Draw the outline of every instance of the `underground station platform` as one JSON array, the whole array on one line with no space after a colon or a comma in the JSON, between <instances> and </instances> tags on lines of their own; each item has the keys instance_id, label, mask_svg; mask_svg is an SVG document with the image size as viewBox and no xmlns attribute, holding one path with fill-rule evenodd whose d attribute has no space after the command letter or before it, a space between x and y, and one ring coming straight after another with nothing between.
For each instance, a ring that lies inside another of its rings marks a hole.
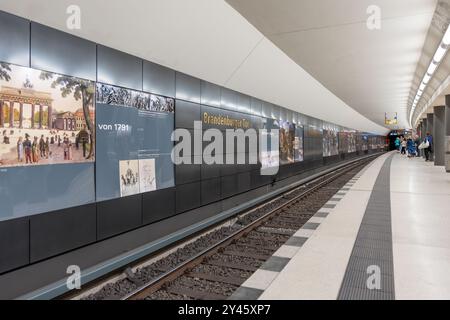
<instances>
[{"instance_id":1,"label":"underground station platform","mask_svg":"<svg viewBox=\"0 0 450 320\"><path fill-rule=\"evenodd\" d=\"M0 5L0 300L41 300L83 304L130 300L148 303L171 316L205 318L251 316L275 318L295 310L327 310L371 302L450 300L450 0L314 0L283 1L267 0L155 0L143 1L31 0L1 0Z\"/></svg>"}]
</instances>

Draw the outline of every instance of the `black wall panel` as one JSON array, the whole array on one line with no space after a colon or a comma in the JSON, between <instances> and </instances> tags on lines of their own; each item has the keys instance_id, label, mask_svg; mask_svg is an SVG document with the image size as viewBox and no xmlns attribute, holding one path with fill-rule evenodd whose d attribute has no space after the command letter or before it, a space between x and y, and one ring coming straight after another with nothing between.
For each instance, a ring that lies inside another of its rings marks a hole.
<instances>
[{"instance_id":1,"label":"black wall panel","mask_svg":"<svg viewBox=\"0 0 450 320\"><path fill-rule=\"evenodd\" d=\"M25 66L29 66L30 60L29 54L30 36L30 21L2 11L0 11L0 61Z\"/></svg>"},{"instance_id":2,"label":"black wall panel","mask_svg":"<svg viewBox=\"0 0 450 320\"><path fill-rule=\"evenodd\" d=\"M199 181L194 183L187 184L181 185L176 186L176 212L179 213L194 209L201 206L201 184Z\"/></svg>"},{"instance_id":3,"label":"black wall panel","mask_svg":"<svg viewBox=\"0 0 450 320\"><path fill-rule=\"evenodd\" d=\"M204 180L210 179L212 178L216 178L220 177L220 175L221 165L217 164L208 165L204 164L202 164L201 167L201 179Z\"/></svg>"},{"instance_id":4,"label":"black wall panel","mask_svg":"<svg viewBox=\"0 0 450 320\"><path fill-rule=\"evenodd\" d=\"M246 173L242 173L238 174L237 178L238 188L238 192L241 193L248 191L251 187L251 173L249 172L244 172Z\"/></svg>"},{"instance_id":5,"label":"black wall panel","mask_svg":"<svg viewBox=\"0 0 450 320\"><path fill-rule=\"evenodd\" d=\"M234 175L238 172L238 168L237 165L233 164L222 164L220 168L221 172L221 176L225 176Z\"/></svg>"},{"instance_id":6,"label":"black wall panel","mask_svg":"<svg viewBox=\"0 0 450 320\"><path fill-rule=\"evenodd\" d=\"M179 128L194 129L194 121L201 121L201 106L198 104L180 100L177 100L176 105L176 109L177 111L175 115L175 127Z\"/></svg>"},{"instance_id":7,"label":"black wall panel","mask_svg":"<svg viewBox=\"0 0 450 320\"><path fill-rule=\"evenodd\" d=\"M89 205L81 206L30 217L30 262L32 263L92 243L96 241L96 207L94 203Z\"/></svg>"},{"instance_id":8,"label":"black wall panel","mask_svg":"<svg viewBox=\"0 0 450 320\"><path fill-rule=\"evenodd\" d=\"M97 45L98 61L97 78L99 82L125 87L137 90L143 90L143 61L140 59L131 55L101 45Z\"/></svg>"},{"instance_id":9,"label":"black wall panel","mask_svg":"<svg viewBox=\"0 0 450 320\"><path fill-rule=\"evenodd\" d=\"M175 192L176 188L169 188L143 194L143 223L147 224L167 218L172 217L175 213L175 198L176 194Z\"/></svg>"},{"instance_id":10,"label":"black wall panel","mask_svg":"<svg viewBox=\"0 0 450 320\"><path fill-rule=\"evenodd\" d=\"M176 72L176 98L179 99L199 104L201 100L200 95L201 89L200 80L191 76L182 73Z\"/></svg>"},{"instance_id":11,"label":"black wall panel","mask_svg":"<svg viewBox=\"0 0 450 320\"><path fill-rule=\"evenodd\" d=\"M22 266L29 263L29 220L27 217L22 219L17 219L9 221L4 221L0 223L0 273Z\"/></svg>"},{"instance_id":12,"label":"black wall panel","mask_svg":"<svg viewBox=\"0 0 450 320\"><path fill-rule=\"evenodd\" d=\"M143 70L143 91L149 92L169 97L175 97L175 86L176 80L175 71L171 69L165 67L148 61L144 61Z\"/></svg>"},{"instance_id":13,"label":"black wall panel","mask_svg":"<svg viewBox=\"0 0 450 320\"><path fill-rule=\"evenodd\" d=\"M87 40L83 39L43 25L31 22L31 67L39 69L96 81L96 44Z\"/></svg>"},{"instance_id":14,"label":"black wall panel","mask_svg":"<svg viewBox=\"0 0 450 320\"><path fill-rule=\"evenodd\" d=\"M221 200L221 182L220 178L216 178L214 179L206 180L202 180L201 187L201 199L202 205L204 205Z\"/></svg>"},{"instance_id":15,"label":"black wall panel","mask_svg":"<svg viewBox=\"0 0 450 320\"><path fill-rule=\"evenodd\" d=\"M222 198L227 198L239 193L238 187L238 176L236 175L228 175L230 176L225 176L221 178L221 182Z\"/></svg>"},{"instance_id":16,"label":"black wall panel","mask_svg":"<svg viewBox=\"0 0 450 320\"><path fill-rule=\"evenodd\" d=\"M202 180L201 175L201 169L202 165L192 164L180 164L175 167L175 180L177 185L179 185L198 181Z\"/></svg>"},{"instance_id":17,"label":"black wall panel","mask_svg":"<svg viewBox=\"0 0 450 320\"><path fill-rule=\"evenodd\" d=\"M142 225L142 194L101 202L97 204L97 227L98 241L136 228Z\"/></svg>"}]
</instances>

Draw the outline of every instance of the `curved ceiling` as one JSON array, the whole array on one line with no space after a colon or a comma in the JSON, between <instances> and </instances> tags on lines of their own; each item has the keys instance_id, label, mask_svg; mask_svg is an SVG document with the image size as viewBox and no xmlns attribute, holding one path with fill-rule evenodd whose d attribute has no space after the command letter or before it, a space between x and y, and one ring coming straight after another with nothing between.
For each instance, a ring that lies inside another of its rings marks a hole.
<instances>
[{"instance_id":1,"label":"curved ceiling","mask_svg":"<svg viewBox=\"0 0 450 320\"><path fill-rule=\"evenodd\" d=\"M436 51L441 43L445 32L450 22L450 0L439 0L438 5L428 32L427 38L425 42L421 57L418 64L410 94L409 105L408 111L410 111L415 97L424 76L433 58ZM415 127L422 118L426 118L428 113L434 113L434 106L441 106L445 105L445 95L450 94L450 54L447 53L431 78L420 99L412 118L412 126Z\"/></svg>"},{"instance_id":2,"label":"curved ceiling","mask_svg":"<svg viewBox=\"0 0 450 320\"><path fill-rule=\"evenodd\" d=\"M398 112L399 125L390 128L410 128L407 110L410 92L415 80L415 73L436 7L437 0L295 0L276 1L272 0L226 0L285 53L350 106L371 120L384 126L385 112ZM367 29L367 8L373 5L379 6L381 17L381 30L371 30Z\"/></svg>"},{"instance_id":3,"label":"curved ceiling","mask_svg":"<svg viewBox=\"0 0 450 320\"><path fill-rule=\"evenodd\" d=\"M390 69L406 59L407 63L402 65L408 72L401 73L396 69L395 77L409 76L409 65L419 58L413 53L421 46L415 35L410 42L408 33L396 33L409 40L393 39L386 44L394 45L393 51L385 51L374 44L366 48L358 48L347 36L343 25L331 34L343 40L331 39L329 34L323 33L324 18L319 24L311 24L318 18L301 11L296 15L287 15L287 19L300 21L309 16L304 26L314 27L313 33L306 32L307 38L294 45L299 49L304 48L306 64L299 63L294 55L293 60L274 44L271 36L266 36L244 18L224 0L95 0L1 0L0 9L58 29L175 69L203 79L289 108L293 110L347 127L384 135L388 129L368 119L355 110L359 110L374 120L379 120L365 109L382 103L386 101L380 98L384 88L394 90L378 81L369 81L369 85L362 85L364 67L373 56L395 53L395 57L386 61ZM424 4L435 1L406 0L422 4L419 18L404 18L408 24L416 24L411 29L420 36L427 23L429 6ZM66 26L66 8L71 5L78 5L81 9L81 30L68 30ZM339 25L348 20L360 20L359 16L347 16L347 9L340 8L335 18L326 23ZM368 71L379 79L387 75L386 68L382 68L382 61L376 60ZM241 3L268 5L269 0L248 0ZM280 24L281 32L295 29L298 25ZM361 31L356 45L368 45L362 39L365 33ZM402 99L396 90L389 99ZM303 1L314 9L316 1ZM300 1L286 0L286 4L300 3ZM405 46L412 51L403 56ZM337 82L345 85L336 91ZM362 53L362 66L359 60L358 52ZM405 43L401 46L395 46L396 41ZM316 79L302 68L303 66L316 77ZM373 34L374 39L384 36ZM408 15L418 13L408 10ZM397 24L397 19L392 19L391 23ZM363 0L354 0L352 5ZM321 53L328 52L328 58ZM322 72L315 70L321 66ZM327 0L329 5L335 1ZM271 1L278 5L280 1ZM279 21L274 21L275 28ZM356 52L350 53L352 47Z\"/></svg>"}]
</instances>

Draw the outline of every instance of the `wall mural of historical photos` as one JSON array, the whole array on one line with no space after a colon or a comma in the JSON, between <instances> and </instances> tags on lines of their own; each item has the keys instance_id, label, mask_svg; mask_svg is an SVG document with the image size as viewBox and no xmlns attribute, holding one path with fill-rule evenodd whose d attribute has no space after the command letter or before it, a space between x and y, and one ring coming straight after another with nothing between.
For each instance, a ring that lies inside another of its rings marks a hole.
<instances>
[{"instance_id":1,"label":"wall mural of historical photos","mask_svg":"<svg viewBox=\"0 0 450 320\"><path fill-rule=\"evenodd\" d=\"M325 157L334 156L339 154L339 148L338 131L334 128L324 128L323 131L323 156Z\"/></svg>"},{"instance_id":2,"label":"wall mural of historical photos","mask_svg":"<svg viewBox=\"0 0 450 320\"><path fill-rule=\"evenodd\" d=\"M142 193L153 191L157 190L156 182L155 159L142 159L140 160L123 160L119 162L120 186L120 193L121 197Z\"/></svg>"},{"instance_id":3,"label":"wall mural of historical photos","mask_svg":"<svg viewBox=\"0 0 450 320\"><path fill-rule=\"evenodd\" d=\"M170 139L174 126L175 99L143 92L97 83L97 138L99 142L97 148L97 200L101 201L109 199L153 191L162 188L172 187L174 183L174 172L171 160L171 151L173 144Z\"/></svg>"},{"instance_id":4,"label":"wall mural of historical photos","mask_svg":"<svg viewBox=\"0 0 450 320\"><path fill-rule=\"evenodd\" d=\"M281 121L280 125L279 147L280 165L303 161L304 157L303 152L303 133L304 131L302 125L296 125L292 123L285 121Z\"/></svg>"},{"instance_id":5,"label":"wall mural of historical photos","mask_svg":"<svg viewBox=\"0 0 450 320\"><path fill-rule=\"evenodd\" d=\"M95 158L95 121L94 98L95 86L94 82L0 62L0 167L9 167L43 165L92 162Z\"/></svg>"},{"instance_id":6,"label":"wall mural of historical photos","mask_svg":"<svg viewBox=\"0 0 450 320\"><path fill-rule=\"evenodd\" d=\"M282 165L292 163L295 161L294 156L295 129L295 125L286 121L280 121L279 144L280 153L279 151L280 158L280 164Z\"/></svg>"},{"instance_id":7,"label":"wall mural of historical photos","mask_svg":"<svg viewBox=\"0 0 450 320\"><path fill-rule=\"evenodd\" d=\"M354 131L349 131L348 134L348 153L355 153L357 151L356 146L356 132Z\"/></svg>"},{"instance_id":8,"label":"wall mural of historical photos","mask_svg":"<svg viewBox=\"0 0 450 320\"><path fill-rule=\"evenodd\" d=\"M303 126L297 124L295 128L294 149L294 158L295 162L299 162L304 161L304 130Z\"/></svg>"},{"instance_id":9,"label":"wall mural of historical photos","mask_svg":"<svg viewBox=\"0 0 450 320\"><path fill-rule=\"evenodd\" d=\"M142 111L157 112L164 112L173 113L175 110L175 103L174 99L142 92L99 83L97 85L97 102L100 103L110 105L132 107Z\"/></svg>"},{"instance_id":10,"label":"wall mural of historical photos","mask_svg":"<svg viewBox=\"0 0 450 320\"><path fill-rule=\"evenodd\" d=\"M267 150L260 150L260 160L262 169L266 169L275 167L279 167L280 161L280 148L276 148L271 145L271 140L275 139L279 140L280 138L276 136L277 134L271 131L274 129L280 129L279 121L274 119L263 118L263 129L267 129L267 136L262 136L262 139L266 139L267 143Z\"/></svg>"}]
</instances>

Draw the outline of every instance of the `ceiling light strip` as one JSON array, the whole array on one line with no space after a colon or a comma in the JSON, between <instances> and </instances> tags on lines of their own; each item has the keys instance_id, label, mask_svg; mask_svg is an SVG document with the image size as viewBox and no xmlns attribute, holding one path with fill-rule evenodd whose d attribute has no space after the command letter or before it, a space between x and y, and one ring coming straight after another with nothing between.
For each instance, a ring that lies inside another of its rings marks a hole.
<instances>
[{"instance_id":1,"label":"ceiling light strip","mask_svg":"<svg viewBox=\"0 0 450 320\"><path fill-rule=\"evenodd\" d=\"M417 112L417 107L428 84L431 79L448 51L450 46L450 25L449 25L438 48L435 53L426 73L423 78L412 104L409 115L409 121L412 128L413 126L413 118L416 112L418 113L414 120L415 124L416 125L421 115L428 107L429 101L420 112Z\"/></svg>"}]
</instances>

